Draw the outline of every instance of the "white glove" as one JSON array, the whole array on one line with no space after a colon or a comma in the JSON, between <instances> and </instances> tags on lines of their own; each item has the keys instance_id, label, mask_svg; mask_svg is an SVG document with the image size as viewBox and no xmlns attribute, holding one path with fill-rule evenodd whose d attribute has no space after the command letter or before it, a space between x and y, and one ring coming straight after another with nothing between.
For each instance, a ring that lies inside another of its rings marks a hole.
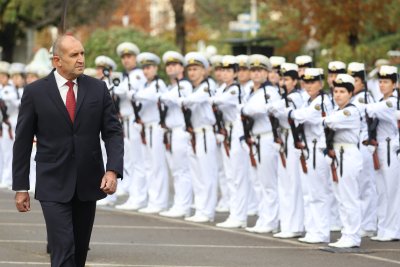
<instances>
[{"instance_id":1,"label":"white glove","mask_svg":"<svg viewBox=\"0 0 400 267\"><path fill-rule=\"evenodd\" d=\"M327 155L326 156L325 154L324 159L329 166L332 164L333 159Z\"/></svg>"},{"instance_id":2,"label":"white glove","mask_svg":"<svg viewBox=\"0 0 400 267\"><path fill-rule=\"evenodd\" d=\"M400 110L397 110L395 111L396 117L397 118L395 119L400 120Z\"/></svg>"},{"instance_id":3,"label":"white glove","mask_svg":"<svg viewBox=\"0 0 400 267\"><path fill-rule=\"evenodd\" d=\"M217 144L219 144L223 142L225 138L225 136L221 134L217 133L214 135L216 136Z\"/></svg>"},{"instance_id":4,"label":"white glove","mask_svg":"<svg viewBox=\"0 0 400 267\"><path fill-rule=\"evenodd\" d=\"M142 127L142 125L135 122L134 124L133 122L133 127L136 131L141 132L142 130L143 125Z\"/></svg>"},{"instance_id":5,"label":"white glove","mask_svg":"<svg viewBox=\"0 0 400 267\"><path fill-rule=\"evenodd\" d=\"M135 93L135 91L133 90L129 90L127 93L127 97L129 100L133 100Z\"/></svg>"},{"instance_id":6,"label":"white glove","mask_svg":"<svg viewBox=\"0 0 400 267\"><path fill-rule=\"evenodd\" d=\"M243 140L240 142L242 147L245 152L246 150L246 153L249 153L250 151L250 149L245 141L246 140Z\"/></svg>"},{"instance_id":7,"label":"white glove","mask_svg":"<svg viewBox=\"0 0 400 267\"><path fill-rule=\"evenodd\" d=\"M278 152L280 151L281 147L281 145L275 142L273 142L273 149Z\"/></svg>"},{"instance_id":8,"label":"white glove","mask_svg":"<svg viewBox=\"0 0 400 267\"><path fill-rule=\"evenodd\" d=\"M367 149L368 151L371 155L375 152L376 148L375 146L371 145L367 145Z\"/></svg>"}]
</instances>

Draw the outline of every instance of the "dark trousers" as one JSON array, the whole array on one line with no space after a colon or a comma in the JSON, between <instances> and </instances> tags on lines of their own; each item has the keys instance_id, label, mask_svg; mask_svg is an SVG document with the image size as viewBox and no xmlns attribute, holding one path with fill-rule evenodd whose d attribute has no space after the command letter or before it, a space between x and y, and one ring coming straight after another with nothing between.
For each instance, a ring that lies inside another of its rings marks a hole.
<instances>
[{"instance_id":1,"label":"dark trousers","mask_svg":"<svg viewBox=\"0 0 400 267\"><path fill-rule=\"evenodd\" d=\"M49 201L40 201L45 219L49 244L51 252L51 267L84 267L86 260L89 244L95 216L96 205L96 201L90 201L84 202L79 200L75 193L75 195L71 201L66 203L53 202Z\"/></svg>"}]
</instances>

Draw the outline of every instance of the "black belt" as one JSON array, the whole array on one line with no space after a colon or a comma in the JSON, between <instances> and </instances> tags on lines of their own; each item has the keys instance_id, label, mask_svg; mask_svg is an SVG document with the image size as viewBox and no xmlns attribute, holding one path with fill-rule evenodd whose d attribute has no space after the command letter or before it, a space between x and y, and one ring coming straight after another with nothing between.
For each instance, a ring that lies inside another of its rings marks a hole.
<instances>
[{"instance_id":1,"label":"black belt","mask_svg":"<svg viewBox=\"0 0 400 267\"><path fill-rule=\"evenodd\" d=\"M388 137L386 138L387 146L387 165L390 166L390 159L391 161L390 156L390 141L391 141L390 137Z\"/></svg>"},{"instance_id":2,"label":"black belt","mask_svg":"<svg viewBox=\"0 0 400 267\"><path fill-rule=\"evenodd\" d=\"M313 168L315 171L316 165L316 148L317 140L315 139L313 139L312 143L313 141Z\"/></svg>"}]
</instances>

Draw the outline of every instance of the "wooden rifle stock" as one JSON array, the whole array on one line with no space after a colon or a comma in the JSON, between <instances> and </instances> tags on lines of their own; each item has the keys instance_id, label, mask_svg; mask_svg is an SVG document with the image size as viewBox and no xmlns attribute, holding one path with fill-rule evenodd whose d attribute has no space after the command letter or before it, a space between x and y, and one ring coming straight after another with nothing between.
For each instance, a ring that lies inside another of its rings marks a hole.
<instances>
[{"instance_id":1,"label":"wooden rifle stock","mask_svg":"<svg viewBox=\"0 0 400 267\"><path fill-rule=\"evenodd\" d=\"M252 168L253 167L257 167L256 159L255 159L253 151L253 143L250 138L245 140L247 141L246 142L249 148L249 155Z\"/></svg>"},{"instance_id":2,"label":"wooden rifle stock","mask_svg":"<svg viewBox=\"0 0 400 267\"><path fill-rule=\"evenodd\" d=\"M230 146L228 138L228 134L225 128L221 128L219 131L220 134L224 136L224 140L223 143L225 151L227 156L230 157Z\"/></svg>"},{"instance_id":3,"label":"wooden rifle stock","mask_svg":"<svg viewBox=\"0 0 400 267\"><path fill-rule=\"evenodd\" d=\"M282 148L284 144L278 133L279 122L278 119L271 115L269 115L269 118L271 123L274 140L275 143L280 145L280 147L279 152L281 161L284 168L286 168L286 160L284 152Z\"/></svg>"},{"instance_id":4,"label":"wooden rifle stock","mask_svg":"<svg viewBox=\"0 0 400 267\"><path fill-rule=\"evenodd\" d=\"M332 159L332 163L330 165L332 176L332 178L333 182L337 183L339 179L338 180L337 169L335 163L336 159L336 155L334 150L328 150L328 156Z\"/></svg>"}]
</instances>

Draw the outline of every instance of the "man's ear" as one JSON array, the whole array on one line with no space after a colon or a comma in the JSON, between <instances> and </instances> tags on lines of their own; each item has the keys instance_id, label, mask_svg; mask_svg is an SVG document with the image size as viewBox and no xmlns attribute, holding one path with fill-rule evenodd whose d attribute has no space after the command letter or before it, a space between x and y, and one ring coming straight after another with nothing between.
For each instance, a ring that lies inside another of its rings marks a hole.
<instances>
[{"instance_id":1,"label":"man's ear","mask_svg":"<svg viewBox=\"0 0 400 267\"><path fill-rule=\"evenodd\" d=\"M54 66L61 66L61 61L60 57L55 55L54 57L53 55L53 62Z\"/></svg>"}]
</instances>

